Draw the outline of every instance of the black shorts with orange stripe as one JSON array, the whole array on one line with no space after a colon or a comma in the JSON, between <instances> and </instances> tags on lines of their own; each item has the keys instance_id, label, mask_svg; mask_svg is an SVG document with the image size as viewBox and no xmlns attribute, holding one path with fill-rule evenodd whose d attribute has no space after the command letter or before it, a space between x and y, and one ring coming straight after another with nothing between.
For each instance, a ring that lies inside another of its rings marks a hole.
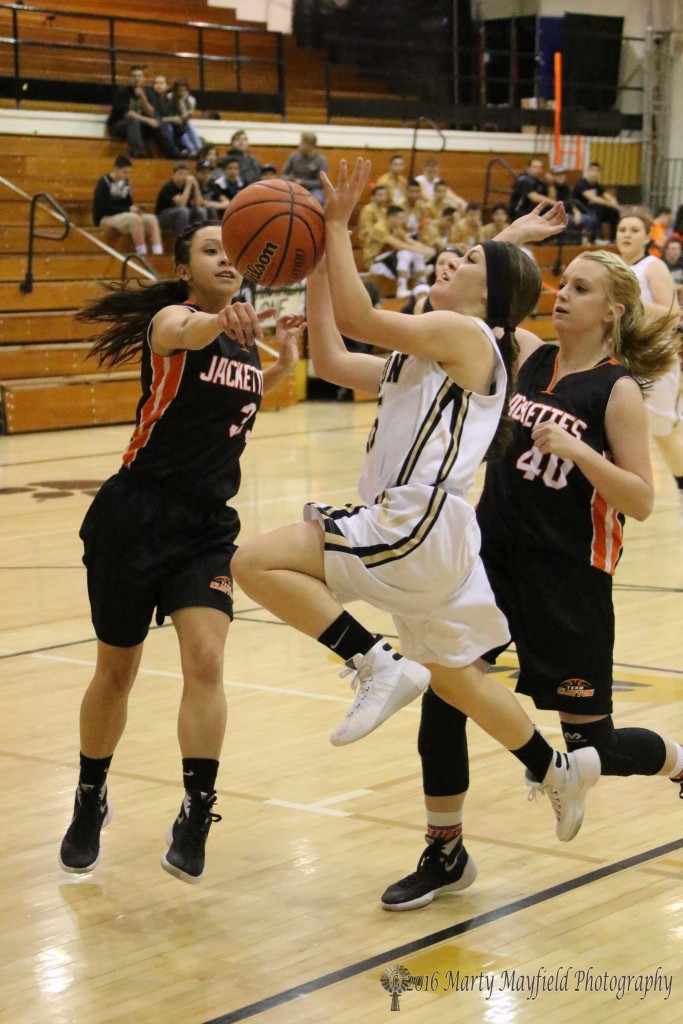
<instances>
[{"instance_id":1,"label":"black shorts with orange stripe","mask_svg":"<svg viewBox=\"0 0 683 1024\"><path fill-rule=\"evenodd\" d=\"M220 610L232 619L233 609L230 564L240 526L238 515L231 507L214 503L209 505L141 485L124 469L104 483L90 506L81 528L92 620L98 639L113 646L132 647L144 641L156 608L158 625L162 624L165 616L185 607L208 607Z\"/></svg>"},{"instance_id":2,"label":"black shorts with orange stripe","mask_svg":"<svg viewBox=\"0 0 683 1024\"><path fill-rule=\"evenodd\" d=\"M503 545L483 541L481 555L498 607L505 614L519 660L519 675L515 690L530 696L537 708L591 715L612 713L613 657L615 621L612 599L612 576L579 560L555 552L517 544ZM503 648L486 655L486 660L494 663Z\"/></svg>"}]
</instances>

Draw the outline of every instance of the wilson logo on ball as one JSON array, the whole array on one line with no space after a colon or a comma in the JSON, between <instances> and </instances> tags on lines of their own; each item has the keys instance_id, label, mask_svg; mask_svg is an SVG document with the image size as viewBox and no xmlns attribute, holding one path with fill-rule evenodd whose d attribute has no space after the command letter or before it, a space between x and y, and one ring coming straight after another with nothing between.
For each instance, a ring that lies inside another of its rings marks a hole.
<instances>
[{"instance_id":1,"label":"wilson logo on ball","mask_svg":"<svg viewBox=\"0 0 683 1024\"><path fill-rule=\"evenodd\" d=\"M250 277L260 280L273 257L280 247L277 243L271 242L267 242L256 261L247 265L245 269L245 274Z\"/></svg>"}]
</instances>

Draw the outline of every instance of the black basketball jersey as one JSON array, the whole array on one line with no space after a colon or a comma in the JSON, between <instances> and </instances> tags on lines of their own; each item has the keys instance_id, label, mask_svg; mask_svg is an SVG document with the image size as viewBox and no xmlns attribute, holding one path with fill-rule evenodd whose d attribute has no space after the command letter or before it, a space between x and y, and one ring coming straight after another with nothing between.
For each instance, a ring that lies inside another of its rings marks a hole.
<instances>
[{"instance_id":1,"label":"black basketball jersey","mask_svg":"<svg viewBox=\"0 0 683 1024\"><path fill-rule=\"evenodd\" d=\"M521 368L514 393L510 400L509 413L513 421L513 440L503 458L487 465L484 488L477 512L485 544L522 542L559 551L579 559L610 574L614 572L621 553L624 516L606 502L572 461L552 454L543 454L533 443L531 432L537 422L553 420L601 454L610 457L604 422L607 405L615 383L630 373L614 359L606 358L589 370L568 374L556 382L558 351L555 345L543 345L532 353Z\"/></svg>"},{"instance_id":2,"label":"black basketball jersey","mask_svg":"<svg viewBox=\"0 0 683 1024\"><path fill-rule=\"evenodd\" d=\"M153 353L148 332L147 344L143 347L141 373L142 393L137 409L135 429L123 457L123 465L137 478L163 488L211 502L226 502L238 492L240 481L240 459L263 396L263 378L258 351L255 346L246 349L223 333L202 350L183 350L167 357Z\"/></svg>"}]
</instances>

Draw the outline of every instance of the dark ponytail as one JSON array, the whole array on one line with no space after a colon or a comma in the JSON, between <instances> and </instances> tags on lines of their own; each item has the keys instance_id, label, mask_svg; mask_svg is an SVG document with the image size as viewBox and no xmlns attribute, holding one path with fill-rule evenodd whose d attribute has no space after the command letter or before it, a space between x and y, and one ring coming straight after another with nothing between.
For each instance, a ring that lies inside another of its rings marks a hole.
<instances>
[{"instance_id":1,"label":"dark ponytail","mask_svg":"<svg viewBox=\"0 0 683 1024\"><path fill-rule=\"evenodd\" d=\"M135 360L141 351L146 339L150 321L165 306L184 303L190 297L190 290L186 281L175 278L149 285L137 282L132 285L112 283L106 286L107 290L103 296L90 302L76 314L76 319L85 322L110 324L91 347L90 354L97 357L100 365L107 364L111 366ZM174 258L176 265L189 265L191 242L196 232L207 225L201 222L189 227L175 239Z\"/></svg>"},{"instance_id":2,"label":"dark ponytail","mask_svg":"<svg viewBox=\"0 0 683 1024\"><path fill-rule=\"evenodd\" d=\"M521 249L511 243L491 240L482 244L486 262L487 276L487 324L492 328L499 327L503 329L503 336L496 341L506 370L507 380L504 408L497 430L486 454L485 461L495 460L503 455L512 438L513 422L508 415L509 401L515 386L515 368L519 354L519 348L514 329L537 305L542 283L541 275L536 262Z\"/></svg>"}]
</instances>

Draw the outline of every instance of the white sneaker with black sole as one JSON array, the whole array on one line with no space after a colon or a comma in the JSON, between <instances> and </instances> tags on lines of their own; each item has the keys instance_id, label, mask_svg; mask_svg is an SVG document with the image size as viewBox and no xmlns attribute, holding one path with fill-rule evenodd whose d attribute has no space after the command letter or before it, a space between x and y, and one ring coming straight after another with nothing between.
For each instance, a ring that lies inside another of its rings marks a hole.
<instances>
[{"instance_id":1,"label":"white sneaker with black sole","mask_svg":"<svg viewBox=\"0 0 683 1024\"><path fill-rule=\"evenodd\" d=\"M382 638L365 654L355 654L346 664L341 676L353 674L351 686L357 694L345 719L333 732L330 738L333 745L337 746L349 744L369 734L393 714L420 696L429 685L431 674L424 666L405 658L393 649L389 643Z\"/></svg>"},{"instance_id":2,"label":"white sneaker with black sole","mask_svg":"<svg viewBox=\"0 0 683 1024\"><path fill-rule=\"evenodd\" d=\"M559 841L568 842L578 834L582 824L588 792L599 780L601 772L600 756L595 748L588 747L569 753L555 753L550 766L542 783L538 783L526 768L525 773L525 783L530 790L529 799L534 799L539 795L548 795L556 818L556 834Z\"/></svg>"}]
</instances>

